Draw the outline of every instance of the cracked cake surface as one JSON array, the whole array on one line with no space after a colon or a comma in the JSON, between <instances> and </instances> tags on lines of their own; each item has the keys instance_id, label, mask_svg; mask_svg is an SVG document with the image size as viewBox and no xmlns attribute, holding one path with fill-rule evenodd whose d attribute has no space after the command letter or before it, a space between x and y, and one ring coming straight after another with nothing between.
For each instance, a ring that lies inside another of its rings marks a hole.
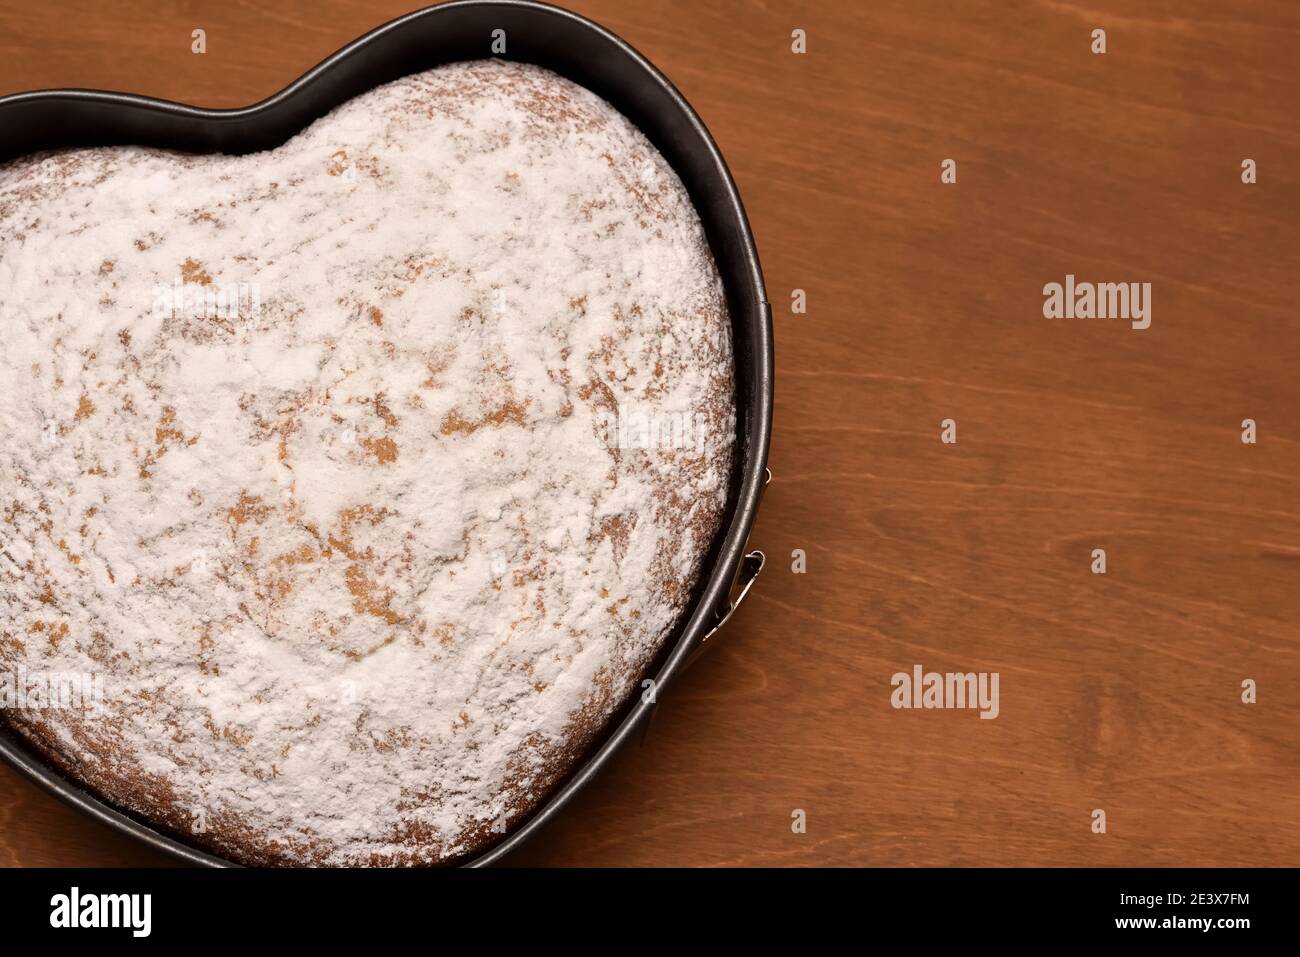
<instances>
[{"instance_id":1,"label":"cracked cake surface","mask_svg":"<svg viewBox=\"0 0 1300 957\"><path fill-rule=\"evenodd\" d=\"M117 147L43 153L0 166L0 567L0 663L9 705L0 715L67 773L111 801L209 849L249 864L399 865L453 862L480 849L535 808L605 728L681 618L725 510L736 428L730 327L721 284L698 218L679 179L641 133L596 95L536 66L481 60L415 74L352 99L272 151L236 157ZM34 693L53 676L93 676L102 692L70 708Z\"/></svg>"}]
</instances>

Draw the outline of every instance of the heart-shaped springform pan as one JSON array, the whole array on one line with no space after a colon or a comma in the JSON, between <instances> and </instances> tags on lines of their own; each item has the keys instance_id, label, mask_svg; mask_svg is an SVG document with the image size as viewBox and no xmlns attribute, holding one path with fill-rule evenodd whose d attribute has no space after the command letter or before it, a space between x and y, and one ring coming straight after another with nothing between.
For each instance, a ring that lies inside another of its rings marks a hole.
<instances>
[{"instance_id":1,"label":"heart-shaped springform pan","mask_svg":"<svg viewBox=\"0 0 1300 957\"><path fill-rule=\"evenodd\" d=\"M490 57L493 31L504 30L510 39L506 58L540 65L598 94L640 129L678 174L695 205L723 283L732 326L735 368L736 450L729 496L720 529L704 561L692 601L649 671L659 694L706 643L748 589L762 564L762 553L745 551L766 480L773 400L774 370L771 312L752 235L736 186L712 136L673 85L635 49L602 27L558 7L517 0L456 0L395 19L344 47L276 95L242 109L210 110L133 95L87 90L39 91L0 98L0 161L49 149L130 144L194 153L242 154L277 147L333 108L382 84L445 64ZM231 863L108 803L64 776L13 731L0 725L0 756L55 795L108 825L192 863L220 867ZM637 694L622 705L592 749L534 811L465 864L477 867L499 860L537 831L604 766L656 706Z\"/></svg>"}]
</instances>

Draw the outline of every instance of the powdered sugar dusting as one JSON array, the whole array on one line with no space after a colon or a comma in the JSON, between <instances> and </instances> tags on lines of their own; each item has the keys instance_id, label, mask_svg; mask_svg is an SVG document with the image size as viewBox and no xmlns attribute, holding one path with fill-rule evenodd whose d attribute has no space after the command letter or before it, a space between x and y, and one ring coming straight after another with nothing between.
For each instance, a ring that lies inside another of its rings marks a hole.
<instances>
[{"instance_id":1,"label":"powdered sugar dusting","mask_svg":"<svg viewBox=\"0 0 1300 957\"><path fill-rule=\"evenodd\" d=\"M483 60L408 77L348 102L277 150L244 157L194 157L136 148L80 150L29 158L0 169L0 375L0 667L104 673L109 697L102 712L11 710L8 718L66 767L114 800L186 834L247 861L379 865L443 861L473 850L535 805L625 699L681 614L725 505L735 424L729 325L717 272L682 184L643 136L598 97L538 67ZM692 422L691 442L611 442L613 416Z\"/></svg>"}]
</instances>

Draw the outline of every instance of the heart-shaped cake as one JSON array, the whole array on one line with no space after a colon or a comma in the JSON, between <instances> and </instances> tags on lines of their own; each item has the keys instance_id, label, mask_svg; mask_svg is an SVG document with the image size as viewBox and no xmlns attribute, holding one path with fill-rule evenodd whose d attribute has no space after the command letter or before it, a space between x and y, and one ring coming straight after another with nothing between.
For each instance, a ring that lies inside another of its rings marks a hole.
<instances>
[{"instance_id":1,"label":"heart-shaped cake","mask_svg":"<svg viewBox=\"0 0 1300 957\"><path fill-rule=\"evenodd\" d=\"M275 150L245 156L189 155L126 146L28 156L0 167L0 700L5 718L69 774L115 803L219 853L248 863L382 865L449 862L474 852L536 807L630 697L685 609L726 505L735 429L731 334L722 288L698 218L679 179L643 135L598 96L536 66L486 60L443 67L382 86L343 105Z\"/></svg>"}]
</instances>

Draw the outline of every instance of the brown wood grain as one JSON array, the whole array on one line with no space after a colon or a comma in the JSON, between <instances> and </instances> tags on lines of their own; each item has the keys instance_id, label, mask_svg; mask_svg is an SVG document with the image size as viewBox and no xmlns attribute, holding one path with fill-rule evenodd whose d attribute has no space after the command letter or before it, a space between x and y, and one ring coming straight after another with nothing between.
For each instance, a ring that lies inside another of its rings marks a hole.
<instances>
[{"instance_id":1,"label":"brown wood grain","mask_svg":"<svg viewBox=\"0 0 1300 957\"><path fill-rule=\"evenodd\" d=\"M771 483L753 539L772 559L746 606L727 627L722 644L667 691L645 744L632 746L514 860L519 864L668 865L1207 865L1300 864L1300 400L1296 265L1300 247L1300 5L1286 1L1145 0L819 3L574 0L570 6L619 32L662 68L700 112L729 160L752 219L776 312L778 382ZM61 85L126 90L216 107L246 104L275 91L345 42L412 6L391 2L0 2L0 93ZM131 864L164 860L86 820L0 768L0 865ZM890 707L890 676L918 664L937 671L998 671L1002 714L989 722L968 711L897 711ZM1041 287L1070 273L1083 280L1152 282L1152 325L1043 319ZM1090 574L1090 551L1107 549L1108 575ZM808 314L790 315L791 289L807 290ZM958 160L958 184L940 184L940 161ZM194 27L207 29L208 54L188 52ZM1239 441L1244 417L1258 420L1258 445ZM1257 160L1259 184L1241 184L1240 162ZM789 52L794 27L808 31L808 54ZM957 445L939 442L942 419L957 420ZM1093 28L1107 29L1108 53L1089 52ZM1240 702L1240 682L1258 681L1258 704ZM1091 833L1092 809L1107 811L1108 833ZM790 573L794 548L807 551L807 574ZM791 833L793 809L807 811L807 834Z\"/></svg>"}]
</instances>

